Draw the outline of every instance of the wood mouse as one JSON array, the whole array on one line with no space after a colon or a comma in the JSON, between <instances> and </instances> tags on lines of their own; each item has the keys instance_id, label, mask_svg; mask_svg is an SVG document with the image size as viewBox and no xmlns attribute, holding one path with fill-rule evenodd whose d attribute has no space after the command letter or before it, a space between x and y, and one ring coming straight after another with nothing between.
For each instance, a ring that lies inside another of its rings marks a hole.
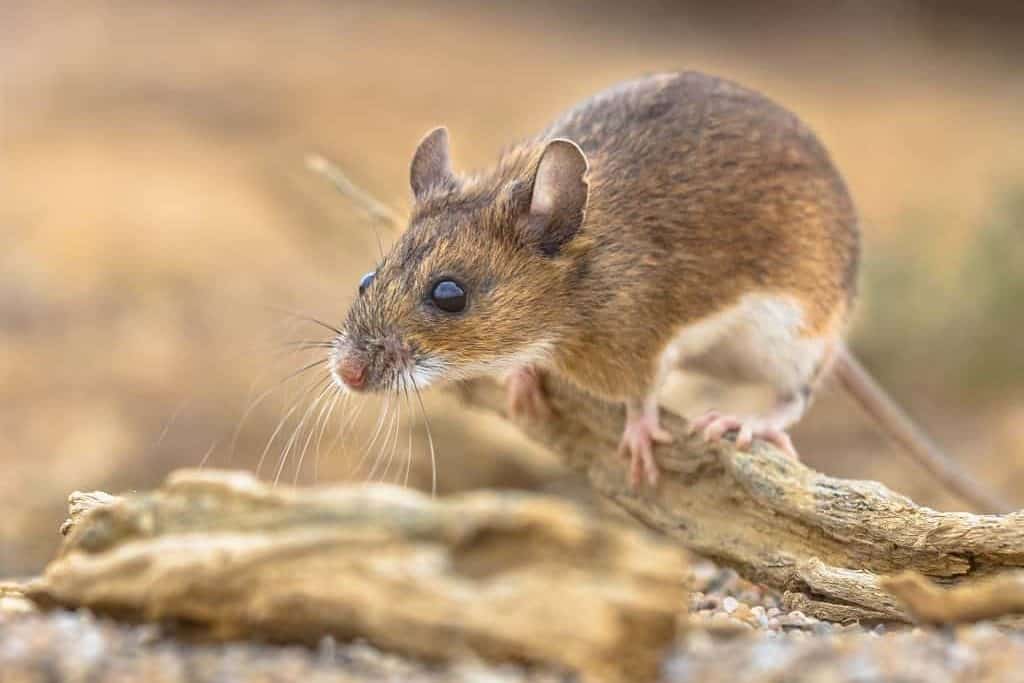
<instances>
[{"instance_id":1,"label":"wood mouse","mask_svg":"<svg viewBox=\"0 0 1024 683\"><path fill-rule=\"evenodd\" d=\"M846 186L820 141L793 113L753 90L711 75L686 72L653 75L614 86L571 109L536 137L505 150L491 170L461 176L452 170L447 129L436 128L419 143L409 170L414 202L407 229L373 271L365 275L331 352L331 371L340 388L356 391L397 391L488 374L506 374L511 412L546 412L538 371L553 372L599 397L625 405L626 421L619 449L629 459L632 484L658 482L653 447L672 438L659 424L657 392L672 369L696 370L730 382L757 382L771 388L775 405L761 414L740 416L711 412L691 420L692 429L713 442L734 431L740 449L760 438L795 456L786 428L801 418L830 369L881 424L954 487L958 477L853 360L842 341L856 295L860 245L857 213Z\"/></svg>"}]
</instances>

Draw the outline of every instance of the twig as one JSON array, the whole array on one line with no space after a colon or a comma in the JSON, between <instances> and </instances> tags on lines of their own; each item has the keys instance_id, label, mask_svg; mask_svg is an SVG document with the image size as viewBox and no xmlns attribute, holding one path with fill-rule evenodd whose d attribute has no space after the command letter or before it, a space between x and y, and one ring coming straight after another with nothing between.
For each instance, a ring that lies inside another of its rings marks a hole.
<instances>
[{"instance_id":1,"label":"twig","mask_svg":"<svg viewBox=\"0 0 1024 683\"><path fill-rule=\"evenodd\" d=\"M340 193L354 202L373 220L384 224L393 229L399 229L404 222L397 212L378 200L351 181L341 170L338 166L321 155L311 154L306 157L306 165L308 169L322 175L331 182Z\"/></svg>"},{"instance_id":2,"label":"twig","mask_svg":"<svg viewBox=\"0 0 1024 683\"><path fill-rule=\"evenodd\" d=\"M849 395L885 434L950 491L981 512L1006 512L1015 509L1009 502L980 484L964 469L938 447L890 397L852 355L844 352L836 359L835 374L840 383L848 390Z\"/></svg>"}]
</instances>

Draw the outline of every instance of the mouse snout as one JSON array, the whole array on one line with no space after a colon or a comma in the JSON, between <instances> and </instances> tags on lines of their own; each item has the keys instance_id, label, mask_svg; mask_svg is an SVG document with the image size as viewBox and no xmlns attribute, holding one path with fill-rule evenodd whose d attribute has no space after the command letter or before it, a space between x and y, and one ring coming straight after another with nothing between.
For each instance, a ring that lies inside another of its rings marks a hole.
<instances>
[{"instance_id":1,"label":"mouse snout","mask_svg":"<svg viewBox=\"0 0 1024 683\"><path fill-rule=\"evenodd\" d=\"M336 374L348 388L356 390L361 389L365 385L367 372L366 364L355 356L348 354L337 360L335 366Z\"/></svg>"},{"instance_id":2,"label":"mouse snout","mask_svg":"<svg viewBox=\"0 0 1024 683\"><path fill-rule=\"evenodd\" d=\"M337 339L330 354L330 370L337 385L342 389L361 392L375 392L392 391L398 388L402 373L410 364L410 355L398 337L393 334L365 335L354 335L350 335Z\"/></svg>"}]
</instances>

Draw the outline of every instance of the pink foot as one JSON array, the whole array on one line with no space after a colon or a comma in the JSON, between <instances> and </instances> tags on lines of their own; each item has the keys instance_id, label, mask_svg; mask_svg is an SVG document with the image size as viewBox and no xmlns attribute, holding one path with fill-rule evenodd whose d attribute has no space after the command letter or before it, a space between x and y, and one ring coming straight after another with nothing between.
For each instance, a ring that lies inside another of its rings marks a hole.
<instances>
[{"instance_id":1,"label":"pink foot","mask_svg":"<svg viewBox=\"0 0 1024 683\"><path fill-rule=\"evenodd\" d=\"M660 427L656 405L653 410L636 413L627 409L627 420L619 447L619 454L630 459L630 477L631 485L635 490L645 478L652 487L656 485L659 477L659 469L653 457L653 443L671 443L674 439L669 432Z\"/></svg>"},{"instance_id":2,"label":"pink foot","mask_svg":"<svg viewBox=\"0 0 1024 683\"><path fill-rule=\"evenodd\" d=\"M754 439L759 439L772 444L787 455L795 459L799 457L788 434L784 430L766 425L759 425L756 420L744 420L735 416L722 414L715 411L710 411L704 415L690 422L689 433L692 435L702 431L704 440L709 443L721 441L727 432L736 430L736 447L741 450L748 450Z\"/></svg>"},{"instance_id":3,"label":"pink foot","mask_svg":"<svg viewBox=\"0 0 1024 683\"><path fill-rule=\"evenodd\" d=\"M507 380L507 412L514 418L527 417L531 419L542 419L551 416L551 409L547 401L541 382L540 372L535 366L525 366L514 370Z\"/></svg>"}]
</instances>

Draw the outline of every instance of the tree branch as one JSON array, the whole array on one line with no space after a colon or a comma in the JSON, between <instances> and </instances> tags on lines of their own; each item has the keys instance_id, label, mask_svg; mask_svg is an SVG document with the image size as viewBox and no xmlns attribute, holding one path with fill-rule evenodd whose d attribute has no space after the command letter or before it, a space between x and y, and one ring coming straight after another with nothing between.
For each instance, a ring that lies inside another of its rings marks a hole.
<instances>
[{"instance_id":1,"label":"tree branch","mask_svg":"<svg viewBox=\"0 0 1024 683\"><path fill-rule=\"evenodd\" d=\"M623 410L549 377L545 382L555 415L543 421L519 421L519 425L528 436L556 452L570 467L585 474L594 488L640 521L671 536L690 549L735 569L746 577L784 591L787 605L829 620L877 619L910 621L910 614L879 584L879 576L910 569L948 584L1024 566L1024 513L989 515L940 512L919 506L877 482L838 479L819 474L764 443L756 443L752 453L739 452L729 443L710 445L687 435L685 420L667 412L662 423L675 437L675 444L656 449L663 476L657 488L630 489L627 465L616 453L624 418ZM504 390L492 380L476 380L458 385L454 390L469 406L503 414L505 403Z\"/></svg>"}]
</instances>

